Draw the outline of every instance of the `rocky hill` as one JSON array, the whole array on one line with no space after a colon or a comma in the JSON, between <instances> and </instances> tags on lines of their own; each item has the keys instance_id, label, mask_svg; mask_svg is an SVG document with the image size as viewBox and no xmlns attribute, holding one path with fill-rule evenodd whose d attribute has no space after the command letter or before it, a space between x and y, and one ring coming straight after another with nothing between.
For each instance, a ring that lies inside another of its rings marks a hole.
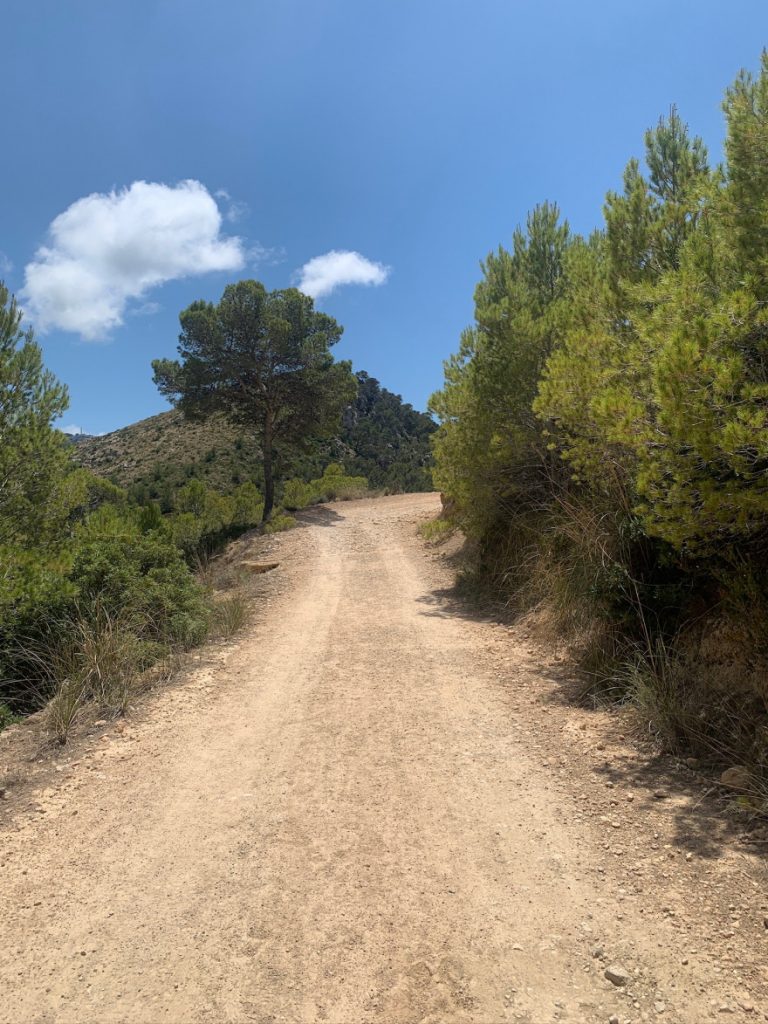
<instances>
[{"instance_id":1,"label":"rocky hill","mask_svg":"<svg viewBox=\"0 0 768 1024\"><path fill-rule=\"evenodd\" d=\"M219 415L203 422L187 422L179 412L172 409L103 436L74 436L77 461L95 473L129 489L137 498L158 500L163 504L177 487L194 476L225 493L248 479L260 483L259 450L254 440ZM395 492L431 490L431 455L429 439L436 426L429 416L416 410L363 371L358 373L359 392L356 401L346 410L338 438L312 444L302 453L284 453L283 476L309 478L320 475L329 462L341 462L349 474L366 476L371 486Z\"/></svg>"}]
</instances>

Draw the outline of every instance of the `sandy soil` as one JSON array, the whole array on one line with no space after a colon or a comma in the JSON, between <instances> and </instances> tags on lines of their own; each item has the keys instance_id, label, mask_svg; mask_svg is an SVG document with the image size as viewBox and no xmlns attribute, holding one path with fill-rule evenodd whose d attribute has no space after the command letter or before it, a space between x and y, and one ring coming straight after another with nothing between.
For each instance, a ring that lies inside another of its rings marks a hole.
<instances>
[{"instance_id":1,"label":"sandy soil","mask_svg":"<svg viewBox=\"0 0 768 1024\"><path fill-rule=\"evenodd\" d=\"M760 843L715 807L695 773L659 763L616 737L615 718L571 708L560 698L559 662L545 659L521 630L470 616L450 594L450 567L417 537L415 523L438 510L437 495L417 495L325 506L308 515L306 526L274 539L280 567L267 578L259 612L237 643L204 655L186 684L157 694L142 712L59 753L33 787L8 791L0 850L0 1018L9 1022L433 1022L700 1022L766 1019L766 894ZM628 976L618 987L604 975L612 964Z\"/></svg>"}]
</instances>

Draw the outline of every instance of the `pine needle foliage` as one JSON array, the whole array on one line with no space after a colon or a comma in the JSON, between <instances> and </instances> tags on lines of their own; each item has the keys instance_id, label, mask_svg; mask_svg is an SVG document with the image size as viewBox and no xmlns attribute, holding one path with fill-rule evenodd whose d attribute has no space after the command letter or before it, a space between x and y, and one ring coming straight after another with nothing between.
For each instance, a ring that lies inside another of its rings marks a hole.
<instances>
[{"instance_id":1,"label":"pine needle foliage","mask_svg":"<svg viewBox=\"0 0 768 1024\"><path fill-rule=\"evenodd\" d=\"M436 482L449 497L453 519L479 543L480 571L493 578L516 607L559 606L581 634L602 638L602 666L588 643L583 651L593 671L616 680L615 664L629 651L644 650L644 664L657 664L659 649L668 653L665 663L690 667L696 623L731 617L745 577L752 582L751 625L745 636L745 660L765 659L757 636L768 627L768 518L768 56L763 54L758 74L742 72L725 96L726 161L712 168L703 142L691 133L675 107L645 134L643 157L628 162L620 190L606 194L603 226L588 237L575 236L552 203L537 207L511 242L486 258L475 294L475 323L462 334L458 352L445 364L445 385L429 404L441 423L434 440ZM624 678L644 679L644 707L651 707L647 681L658 677L668 721L670 694L683 696L684 684L669 685L670 674L632 671ZM767 717L768 687L755 685L747 703L755 720L755 700ZM710 700L707 708L735 708L739 700ZM710 672L709 685L723 686L721 674Z\"/></svg>"}]
</instances>

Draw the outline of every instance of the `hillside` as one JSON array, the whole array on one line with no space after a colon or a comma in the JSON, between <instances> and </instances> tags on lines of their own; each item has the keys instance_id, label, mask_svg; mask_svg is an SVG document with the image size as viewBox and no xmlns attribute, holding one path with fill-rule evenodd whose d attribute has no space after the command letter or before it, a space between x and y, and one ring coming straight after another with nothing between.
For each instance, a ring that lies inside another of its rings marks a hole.
<instances>
[{"instance_id":1,"label":"hillside","mask_svg":"<svg viewBox=\"0 0 768 1024\"><path fill-rule=\"evenodd\" d=\"M219 415L203 422L186 422L180 412L173 410L146 419L101 437L83 436L74 438L78 462L95 473L130 489L137 498L158 500L163 504L177 487L194 477L225 493L247 480L259 481L258 448L254 441ZM345 413L339 436L331 441L315 442L306 451L283 456L283 477L298 476L307 479L319 475L329 462L341 462L349 474L366 476L371 486L393 492L431 490L431 453L429 439L436 427L430 416L417 411L364 372L358 372L359 392L356 400Z\"/></svg>"}]
</instances>

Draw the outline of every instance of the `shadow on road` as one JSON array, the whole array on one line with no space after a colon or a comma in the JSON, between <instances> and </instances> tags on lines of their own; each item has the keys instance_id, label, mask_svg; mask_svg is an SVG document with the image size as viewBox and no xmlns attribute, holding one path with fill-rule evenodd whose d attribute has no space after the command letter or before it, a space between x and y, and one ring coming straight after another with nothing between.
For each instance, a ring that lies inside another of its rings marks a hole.
<instances>
[{"instance_id":1,"label":"shadow on road","mask_svg":"<svg viewBox=\"0 0 768 1024\"><path fill-rule=\"evenodd\" d=\"M299 527L321 526L326 527L332 527L344 521L345 517L334 510L324 505L318 505L309 508L303 509L293 513Z\"/></svg>"},{"instance_id":2,"label":"shadow on road","mask_svg":"<svg viewBox=\"0 0 768 1024\"><path fill-rule=\"evenodd\" d=\"M475 622L487 622L506 625L513 625L516 617L501 607L487 606L476 604L463 595L458 587L436 589L417 598L417 602L425 607L419 614L432 617L449 618L461 618Z\"/></svg>"},{"instance_id":3,"label":"shadow on road","mask_svg":"<svg viewBox=\"0 0 768 1024\"><path fill-rule=\"evenodd\" d=\"M635 806L651 814L663 804L673 823L672 845L680 855L688 853L702 859L714 860L724 855L726 842L748 842L744 849L754 853L768 850L768 843L749 832L756 823L734 805L733 796L727 796L718 784L703 773L689 769L668 755L640 750L640 757L612 753L610 759L599 763L592 769L598 777L623 789L632 789L636 795Z\"/></svg>"},{"instance_id":4,"label":"shadow on road","mask_svg":"<svg viewBox=\"0 0 768 1024\"><path fill-rule=\"evenodd\" d=\"M572 715L576 709L581 716L594 716L596 729L603 729L607 750L596 762L590 752L575 748L568 755L587 762L584 767L603 785L613 784L617 791L634 793L634 806L649 815L649 832L653 830L653 817L663 810L673 820L672 836L668 836L670 864L687 854L700 859L715 860L740 846L746 855L768 856L768 831L764 821L739 805L735 794L724 789L719 783L720 766L703 762L691 769L682 758L660 752L650 736L642 737L639 722L628 709L596 707L585 704L583 681L574 662L552 663L527 650L522 655L515 677L504 681L505 688L514 686L514 696L519 698L521 675L525 684L531 686L530 696L539 703ZM498 604L476 602L455 586L431 590L417 598L424 616L462 619L514 628L522 617L513 610ZM635 732L631 746L625 742L622 732ZM616 726L606 728L606 715L612 715ZM511 633L508 641L512 645L521 638Z\"/></svg>"}]
</instances>

